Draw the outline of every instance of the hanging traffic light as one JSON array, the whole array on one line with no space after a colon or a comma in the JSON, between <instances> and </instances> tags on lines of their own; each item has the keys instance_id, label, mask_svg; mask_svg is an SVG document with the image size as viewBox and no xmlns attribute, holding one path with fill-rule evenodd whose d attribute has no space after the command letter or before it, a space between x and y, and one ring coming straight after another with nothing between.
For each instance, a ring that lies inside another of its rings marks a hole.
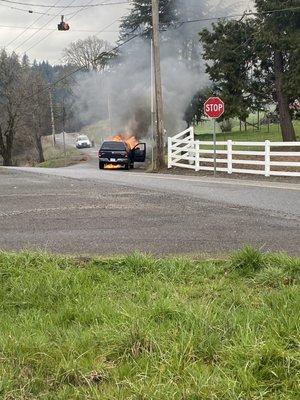
<instances>
[{"instance_id":1,"label":"hanging traffic light","mask_svg":"<svg viewBox=\"0 0 300 400\"><path fill-rule=\"evenodd\" d=\"M64 21L64 17L62 14L61 18L61 22L58 25L58 30L61 31L68 31L70 28L69 24L65 22Z\"/></svg>"}]
</instances>

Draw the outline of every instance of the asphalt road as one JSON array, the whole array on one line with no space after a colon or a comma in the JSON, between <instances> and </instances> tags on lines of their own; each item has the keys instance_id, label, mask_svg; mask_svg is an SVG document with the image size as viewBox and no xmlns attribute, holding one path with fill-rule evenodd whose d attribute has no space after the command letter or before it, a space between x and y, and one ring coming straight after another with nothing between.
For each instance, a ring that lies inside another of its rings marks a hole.
<instances>
[{"instance_id":1,"label":"asphalt road","mask_svg":"<svg viewBox=\"0 0 300 400\"><path fill-rule=\"evenodd\" d=\"M149 252L160 255L173 254L205 254L220 255L249 244L268 250L286 251L300 255L300 186L292 183L243 181L170 175L150 174L140 172L110 171L98 171L96 164L84 164L66 168L52 169L18 168L0 169L0 249L38 248L64 253L89 254L117 254L138 251Z\"/></svg>"}]
</instances>

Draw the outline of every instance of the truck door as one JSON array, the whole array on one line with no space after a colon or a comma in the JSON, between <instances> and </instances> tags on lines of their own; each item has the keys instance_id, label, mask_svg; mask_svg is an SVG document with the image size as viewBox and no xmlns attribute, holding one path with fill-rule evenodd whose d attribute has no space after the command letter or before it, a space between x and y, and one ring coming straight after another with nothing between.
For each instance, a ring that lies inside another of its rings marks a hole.
<instances>
[{"instance_id":1,"label":"truck door","mask_svg":"<svg viewBox=\"0 0 300 400\"><path fill-rule=\"evenodd\" d=\"M134 162L145 162L146 158L146 143L138 143L133 149L133 158Z\"/></svg>"}]
</instances>

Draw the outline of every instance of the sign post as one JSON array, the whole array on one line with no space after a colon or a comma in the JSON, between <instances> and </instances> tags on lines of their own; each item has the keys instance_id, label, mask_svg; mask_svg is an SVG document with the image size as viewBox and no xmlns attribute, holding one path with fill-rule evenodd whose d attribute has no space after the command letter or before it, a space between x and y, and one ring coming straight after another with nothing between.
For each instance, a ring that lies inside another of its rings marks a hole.
<instances>
[{"instance_id":1,"label":"sign post","mask_svg":"<svg viewBox=\"0 0 300 400\"><path fill-rule=\"evenodd\" d=\"M218 97L210 97L204 104L204 112L209 118L213 119L213 140L214 162L214 176L216 176L217 164L216 142L216 119L220 117L221 117L225 110L224 102Z\"/></svg>"},{"instance_id":2,"label":"sign post","mask_svg":"<svg viewBox=\"0 0 300 400\"><path fill-rule=\"evenodd\" d=\"M217 162L216 145L216 119L213 119L213 143L214 159L214 178L216 175L217 166Z\"/></svg>"}]
</instances>

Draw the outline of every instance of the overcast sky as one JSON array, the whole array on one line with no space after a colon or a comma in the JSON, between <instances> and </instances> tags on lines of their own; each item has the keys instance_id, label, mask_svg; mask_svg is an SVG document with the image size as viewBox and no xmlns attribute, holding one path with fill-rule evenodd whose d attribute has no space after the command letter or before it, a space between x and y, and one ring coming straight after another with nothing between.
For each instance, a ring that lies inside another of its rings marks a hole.
<instances>
[{"instance_id":1,"label":"overcast sky","mask_svg":"<svg viewBox=\"0 0 300 400\"><path fill-rule=\"evenodd\" d=\"M75 13L79 10L75 8L70 9L56 8L51 9L20 5L7 3L0 0L0 48L6 47L10 51L16 50L19 54L26 51L31 61L35 58L39 60L46 59L53 63L60 60L62 54L62 50L71 42L78 39L84 39L90 35L95 34L100 38L107 40L113 43L118 37L118 30L120 17L127 14L129 6L125 4L104 6L84 10L73 16L65 16L65 21L70 21L71 30L66 32L57 30L57 25L60 21L60 14L66 14ZM115 2L122 1L122 0L45 0L11 0L25 3L62 6L71 5L80 5ZM42 15L34 13L32 14L8 8L9 5L27 10L30 9L41 12L48 13L54 15ZM40 31L31 28L40 28L44 28ZM106 30L97 35L97 31ZM32 27L26 30L32 23ZM105 28L112 23L111 27ZM50 29L54 29L53 33Z\"/></svg>"},{"instance_id":2,"label":"overcast sky","mask_svg":"<svg viewBox=\"0 0 300 400\"><path fill-rule=\"evenodd\" d=\"M63 8L53 8L52 9L14 4L0 0L0 48L6 47L8 51L15 51L21 54L25 52L27 53L31 61L35 58L39 60L48 60L52 63L56 63L61 62L62 50L71 42L79 39L83 39L91 35L95 34L99 37L113 43L117 40L119 23L120 18L128 13L129 9L129 4L112 5L89 8L77 13L77 15L66 15L75 13L80 9L74 8L63 10L64 6L86 5L90 4L119 2L125 0L11 0L11 1L43 5L49 6L54 5L59 5ZM209 0L216 5L219 3L238 4L236 10L247 9L252 5L252 0ZM60 14L65 14L65 21L70 23L71 30L66 32L57 30L57 25L60 21ZM37 13L30 14L30 13L9 8L8 6L16 7L25 10L31 9L38 12L48 13L53 15L41 15ZM38 31L39 27L43 29Z\"/></svg>"}]
</instances>

